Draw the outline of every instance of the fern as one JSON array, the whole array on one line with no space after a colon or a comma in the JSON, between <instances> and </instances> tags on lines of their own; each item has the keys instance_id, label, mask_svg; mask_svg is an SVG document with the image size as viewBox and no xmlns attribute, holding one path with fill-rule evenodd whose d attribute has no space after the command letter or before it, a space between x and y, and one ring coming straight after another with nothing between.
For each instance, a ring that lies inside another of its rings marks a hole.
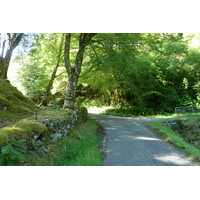
<instances>
[{"instance_id":1,"label":"fern","mask_svg":"<svg viewBox=\"0 0 200 200\"><path fill-rule=\"evenodd\" d=\"M27 148L26 145L26 141L24 140L18 140L20 141L12 142L3 147L2 148L0 156L0 165L14 166L15 165L21 161L25 160L26 156L26 152Z\"/></svg>"}]
</instances>

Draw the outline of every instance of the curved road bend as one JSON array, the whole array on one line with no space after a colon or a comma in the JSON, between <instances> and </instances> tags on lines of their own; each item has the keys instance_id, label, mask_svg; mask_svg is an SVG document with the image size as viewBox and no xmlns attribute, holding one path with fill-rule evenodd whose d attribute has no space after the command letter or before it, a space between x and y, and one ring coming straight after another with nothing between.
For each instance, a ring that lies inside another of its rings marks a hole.
<instances>
[{"instance_id":1,"label":"curved road bend","mask_svg":"<svg viewBox=\"0 0 200 200\"><path fill-rule=\"evenodd\" d=\"M105 135L106 140L104 145L105 147L105 156L104 165L107 166L196 166L190 159L185 157L183 154L170 144L162 140L144 126L144 123L154 119L141 118L119 117L107 115L89 114L92 118L96 120L104 127Z\"/></svg>"}]
</instances>

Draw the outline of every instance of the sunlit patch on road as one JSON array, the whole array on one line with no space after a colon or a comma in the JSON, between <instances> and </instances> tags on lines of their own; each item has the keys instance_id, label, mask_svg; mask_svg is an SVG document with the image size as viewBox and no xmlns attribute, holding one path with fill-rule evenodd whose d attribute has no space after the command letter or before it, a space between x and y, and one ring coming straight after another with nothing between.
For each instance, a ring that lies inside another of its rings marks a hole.
<instances>
[{"instance_id":1,"label":"sunlit patch on road","mask_svg":"<svg viewBox=\"0 0 200 200\"><path fill-rule=\"evenodd\" d=\"M170 163L178 165L187 165L191 163L191 161L181 158L180 155L179 155L176 153L171 153L171 154L156 156L155 155L155 159L156 159L163 162Z\"/></svg>"},{"instance_id":2,"label":"sunlit patch on road","mask_svg":"<svg viewBox=\"0 0 200 200\"><path fill-rule=\"evenodd\" d=\"M132 137L136 140L150 140L157 141L161 141L161 140L157 138L145 137L136 136L135 138L134 136Z\"/></svg>"}]
</instances>

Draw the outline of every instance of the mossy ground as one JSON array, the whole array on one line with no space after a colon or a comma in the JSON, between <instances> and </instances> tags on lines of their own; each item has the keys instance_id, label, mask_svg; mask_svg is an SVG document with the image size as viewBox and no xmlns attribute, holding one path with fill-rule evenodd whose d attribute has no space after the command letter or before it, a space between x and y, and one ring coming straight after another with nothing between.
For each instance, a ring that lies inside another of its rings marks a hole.
<instances>
[{"instance_id":1,"label":"mossy ground","mask_svg":"<svg viewBox=\"0 0 200 200\"><path fill-rule=\"evenodd\" d=\"M8 80L0 79L0 110L7 110L13 112L23 113L25 112L30 113L34 111L37 107L34 102L33 102L22 94L17 88L13 87Z\"/></svg>"}]
</instances>

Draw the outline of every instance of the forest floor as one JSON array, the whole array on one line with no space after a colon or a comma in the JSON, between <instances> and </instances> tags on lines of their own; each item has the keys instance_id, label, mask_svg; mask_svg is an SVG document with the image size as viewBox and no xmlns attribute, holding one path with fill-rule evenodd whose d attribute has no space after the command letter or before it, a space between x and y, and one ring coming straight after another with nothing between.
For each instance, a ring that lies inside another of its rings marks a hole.
<instances>
[{"instance_id":1,"label":"forest floor","mask_svg":"<svg viewBox=\"0 0 200 200\"><path fill-rule=\"evenodd\" d=\"M151 131L144 125L147 123L153 121L158 121L164 118L159 118L123 117L107 115L103 115L91 113L90 116L97 121L103 126L106 137L104 146L105 156L104 165L107 166L191 166L195 165L193 161L185 156L177 149L171 144L165 141L160 137Z\"/></svg>"}]
</instances>

